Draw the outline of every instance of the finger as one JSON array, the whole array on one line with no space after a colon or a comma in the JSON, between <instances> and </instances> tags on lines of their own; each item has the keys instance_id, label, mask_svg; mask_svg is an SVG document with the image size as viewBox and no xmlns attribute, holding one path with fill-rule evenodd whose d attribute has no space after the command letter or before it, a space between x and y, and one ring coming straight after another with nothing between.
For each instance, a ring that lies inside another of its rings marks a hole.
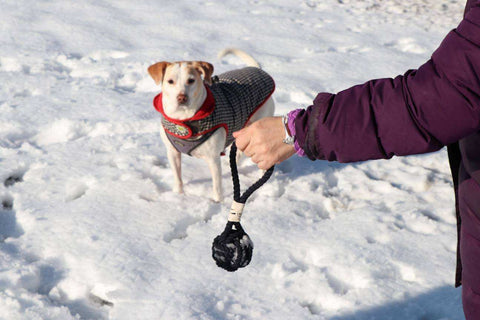
<instances>
[{"instance_id":1,"label":"finger","mask_svg":"<svg viewBox=\"0 0 480 320\"><path fill-rule=\"evenodd\" d=\"M272 163L271 165L269 161L261 161L257 163L258 168L262 170L267 170L272 167Z\"/></svg>"},{"instance_id":2,"label":"finger","mask_svg":"<svg viewBox=\"0 0 480 320\"><path fill-rule=\"evenodd\" d=\"M240 151L245 151L250 142L250 138L248 135L244 134L240 134L236 136L235 143L237 147Z\"/></svg>"},{"instance_id":3,"label":"finger","mask_svg":"<svg viewBox=\"0 0 480 320\"><path fill-rule=\"evenodd\" d=\"M254 152L250 146L249 144L243 151L244 155L248 157L251 157L255 155L255 153Z\"/></svg>"},{"instance_id":4,"label":"finger","mask_svg":"<svg viewBox=\"0 0 480 320\"><path fill-rule=\"evenodd\" d=\"M261 162L262 160L260 156L256 154L254 154L253 156L252 154L251 161L257 164Z\"/></svg>"},{"instance_id":5,"label":"finger","mask_svg":"<svg viewBox=\"0 0 480 320\"><path fill-rule=\"evenodd\" d=\"M237 138L238 137L247 133L248 133L249 128L247 127L243 127L243 128L239 130L232 133L233 137Z\"/></svg>"}]
</instances>

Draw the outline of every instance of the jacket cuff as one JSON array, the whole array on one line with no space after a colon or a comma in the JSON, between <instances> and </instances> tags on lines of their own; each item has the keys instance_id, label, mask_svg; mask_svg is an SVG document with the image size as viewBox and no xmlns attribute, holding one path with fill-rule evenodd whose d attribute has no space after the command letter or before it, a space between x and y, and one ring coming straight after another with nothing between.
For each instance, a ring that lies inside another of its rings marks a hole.
<instances>
[{"instance_id":1,"label":"jacket cuff","mask_svg":"<svg viewBox=\"0 0 480 320\"><path fill-rule=\"evenodd\" d=\"M296 135L295 120L298 115L303 109L297 109L292 111L287 114L288 118L288 123L287 123L289 131L291 135L292 136L296 137ZM298 156L306 157L305 152L300 146L297 139L295 137L294 144L294 148Z\"/></svg>"}]
</instances>

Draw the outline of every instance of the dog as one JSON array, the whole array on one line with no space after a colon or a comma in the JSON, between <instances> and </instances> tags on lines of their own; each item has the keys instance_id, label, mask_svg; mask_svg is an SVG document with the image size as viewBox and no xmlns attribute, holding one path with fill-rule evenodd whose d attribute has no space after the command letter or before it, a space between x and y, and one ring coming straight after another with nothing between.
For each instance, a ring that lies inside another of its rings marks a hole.
<instances>
[{"instance_id":1,"label":"dog","mask_svg":"<svg viewBox=\"0 0 480 320\"><path fill-rule=\"evenodd\" d=\"M237 49L226 49L219 53L219 58L232 54L239 57L248 67L231 71L212 77L214 70L213 64L203 61L158 62L148 67L148 72L157 85L161 85L161 93L154 98L154 108L161 113L163 130L160 130L162 140L166 147L169 162L174 174L174 185L173 190L179 193L183 193L183 184L181 176L181 153L206 160L211 173L213 184L213 200L220 203L223 199L223 193L221 179L221 165L220 156L233 141L232 132L236 131L263 117L273 116L275 107L272 95L275 88L275 84L271 76L262 70L256 60L244 51Z\"/></svg>"}]
</instances>

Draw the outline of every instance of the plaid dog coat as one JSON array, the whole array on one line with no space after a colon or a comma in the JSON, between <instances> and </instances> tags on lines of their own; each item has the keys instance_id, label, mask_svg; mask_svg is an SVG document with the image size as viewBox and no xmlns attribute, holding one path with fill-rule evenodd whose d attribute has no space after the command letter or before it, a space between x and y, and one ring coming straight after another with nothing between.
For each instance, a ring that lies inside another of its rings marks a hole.
<instances>
[{"instance_id":1,"label":"plaid dog coat","mask_svg":"<svg viewBox=\"0 0 480 320\"><path fill-rule=\"evenodd\" d=\"M275 88L275 84L272 78L263 70L253 67L247 67L242 69L230 71L213 77L211 86L205 86L207 93L207 98L202 106L193 117L183 120L172 119L164 114L161 93L154 98L154 108L162 114L162 124L169 140L178 151L190 155L192 151L205 141L218 129L222 127L226 130L227 135L225 148L231 144L234 140L232 133L243 128L254 113L270 98Z\"/></svg>"}]
</instances>

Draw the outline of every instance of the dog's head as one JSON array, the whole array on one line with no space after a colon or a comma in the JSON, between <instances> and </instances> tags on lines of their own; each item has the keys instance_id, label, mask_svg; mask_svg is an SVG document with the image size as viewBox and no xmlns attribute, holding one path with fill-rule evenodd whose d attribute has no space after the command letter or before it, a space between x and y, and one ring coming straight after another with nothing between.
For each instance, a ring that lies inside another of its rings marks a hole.
<instances>
[{"instance_id":1,"label":"dog's head","mask_svg":"<svg viewBox=\"0 0 480 320\"><path fill-rule=\"evenodd\" d=\"M174 113L177 111L185 111L193 109L198 109L205 98L205 91L203 83L211 84L211 78L214 68L210 63L201 61L187 61L185 62L159 62L150 66L148 72L154 80L156 84L162 86L162 94L163 106L166 113Z\"/></svg>"}]
</instances>

